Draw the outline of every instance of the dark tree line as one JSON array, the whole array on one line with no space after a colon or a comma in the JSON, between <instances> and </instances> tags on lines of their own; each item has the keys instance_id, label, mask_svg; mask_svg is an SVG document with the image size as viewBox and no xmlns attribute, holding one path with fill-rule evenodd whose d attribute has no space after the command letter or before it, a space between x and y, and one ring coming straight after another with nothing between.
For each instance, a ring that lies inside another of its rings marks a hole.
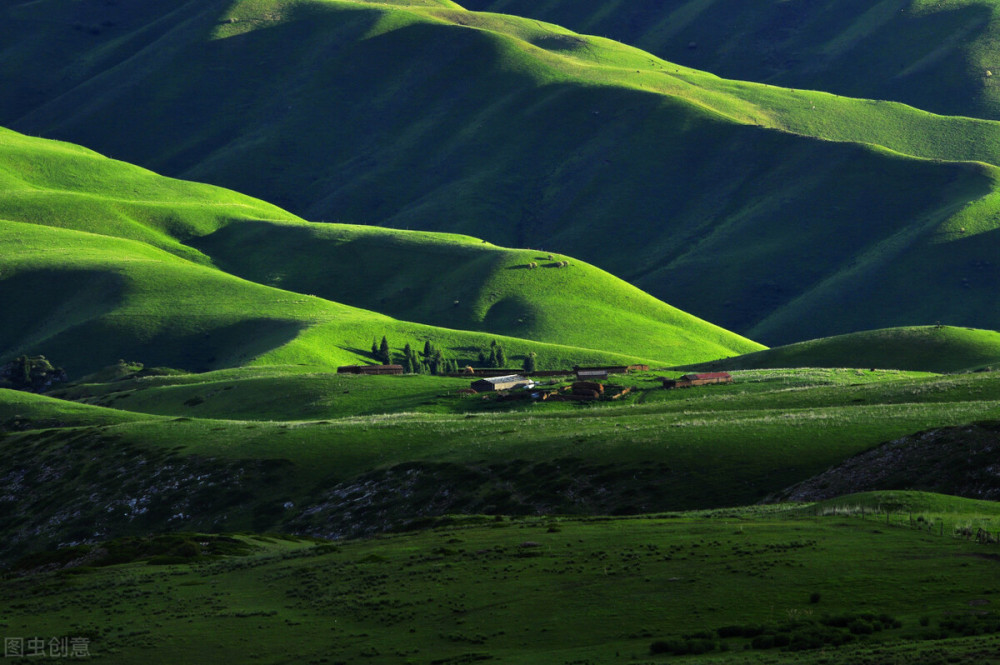
<instances>
[{"instance_id":1,"label":"dark tree line","mask_svg":"<svg viewBox=\"0 0 1000 665\"><path fill-rule=\"evenodd\" d=\"M425 340L422 352L417 352L409 342L405 344L399 364L403 367L405 373L441 375L446 374L459 373L461 368L457 359L446 357L443 350L435 346L430 340ZM477 367L488 368L504 368L509 360L503 348L496 340L492 340L489 349L479 350ZM393 357L386 336L382 336L381 343L373 339L371 350L372 358L383 364L393 364ZM531 351L524 359L522 365L524 372L528 373L536 371L537 361L537 354Z\"/></svg>"}]
</instances>

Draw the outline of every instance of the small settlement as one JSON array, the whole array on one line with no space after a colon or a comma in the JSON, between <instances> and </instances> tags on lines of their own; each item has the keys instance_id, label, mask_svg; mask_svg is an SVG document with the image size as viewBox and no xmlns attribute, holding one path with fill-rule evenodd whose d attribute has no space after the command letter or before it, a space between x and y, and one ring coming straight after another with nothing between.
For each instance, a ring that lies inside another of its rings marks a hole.
<instances>
[{"instance_id":1,"label":"small settlement","mask_svg":"<svg viewBox=\"0 0 1000 665\"><path fill-rule=\"evenodd\" d=\"M474 395L480 393L499 393L501 399L530 398L542 401L617 399L629 393L631 388L599 383L607 380L609 375L650 370L648 365L623 365L619 366L574 366L572 370L558 370L538 371L525 375L511 369L477 369L467 368L463 373L447 375L454 377L475 377L468 388L457 391L464 395ZM664 389L687 388L706 385L733 383L733 377L727 372L685 374L679 379L660 378ZM405 373L402 365L351 365L339 367L337 372L364 375L399 375ZM556 390L536 390L536 384L532 377L555 377L575 374L576 381L569 386ZM515 394L507 392L519 389L525 389Z\"/></svg>"}]
</instances>

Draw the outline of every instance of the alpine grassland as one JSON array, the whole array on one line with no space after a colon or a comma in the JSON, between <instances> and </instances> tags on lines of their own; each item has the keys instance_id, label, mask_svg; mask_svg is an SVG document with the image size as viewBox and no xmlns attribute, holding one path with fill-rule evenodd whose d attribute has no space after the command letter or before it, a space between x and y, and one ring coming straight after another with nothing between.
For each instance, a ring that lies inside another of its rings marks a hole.
<instances>
[{"instance_id":1,"label":"alpine grassland","mask_svg":"<svg viewBox=\"0 0 1000 665\"><path fill-rule=\"evenodd\" d=\"M590 263L685 311L769 346L873 328L934 323L997 328L994 285L998 282L996 121L942 116L905 106L720 79L617 42L514 16L473 12L438 3L293 2L284 0L171 4L151 3L129 10L92 1L69 4L48 0L7 7L0 32L5 89L0 95L0 120L20 131L69 140L168 175L209 182L256 196L312 220L461 233L500 245L533 248Z\"/></svg>"},{"instance_id":2,"label":"alpine grassland","mask_svg":"<svg viewBox=\"0 0 1000 665\"><path fill-rule=\"evenodd\" d=\"M4 247L0 271L7 313L2 323L2 362L24 353L45 353L78 376L124 359L145 364L201 370L257 363L347 364L370 361L370 340L388 336L397 355L407 343L421 348L427 339L463 365L476 361L477 353L499 338L515 364L531 351L538 354L540 368L644 359L669 364L761 349L758 344L679 311L604 272L564 255L553 261L535 251L503 249L468 237L308 223L270 205L220 188L170 179L69 144L27 137L5 129L0 134L0 240ZM428 324L407 323L372 310ZM245 280L218 268L230 268Z\"/></svg>"},{"instance_id":3,"label":"alpine grassland","mask_svg":"<svg viewBox=\"0 0 1000 665\"><path fill-rule=\"evenodd\" d=\"M0 217L0 629L6 658L172 663L651 665L672 662L760 665L1000 665L1000 482L995 455L1000 434L1000 56L995 4L982 0L786 1L596 0L10 0L0 10Z\"/></svg>"}]
</instances>

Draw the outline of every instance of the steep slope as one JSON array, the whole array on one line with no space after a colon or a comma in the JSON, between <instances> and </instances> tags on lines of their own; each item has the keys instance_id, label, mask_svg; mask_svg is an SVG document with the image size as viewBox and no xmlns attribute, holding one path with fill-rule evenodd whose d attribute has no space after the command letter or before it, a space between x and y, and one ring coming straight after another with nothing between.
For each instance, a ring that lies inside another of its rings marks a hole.
<instances>
[{"instance_id":1,"label":"steep slope","mask_svg":"<svg viewBox=\"0 0 1000 665\"><path fill-rule=\"evenodd\" d=\"M749 3L727 0L470 0L462 4L469 9L501 12L548 20L582 32L602 35L643 48L661 57L731 78L767 82L788 87L820 89L852 96L895 100L941 113L999 119L1000 115L1000 90L994 81L1000 50L997 38L1000 28L996 4L987 0L882 0L841 0L837 2L790 2L778 0Z\"/></svg>"},{"instance_id":2,"label":"steep slope","mask_svg":"<svg viewBox=\"0 0 1000 665\"><path fill-rule=\"evenodd\" d=\"M867 328L933 322L1000 327L995 287L1000 280L996 170L981 164L939 162L958 158L997 162L998 123L932 116L912 109L726 81L666 63L644 52L533 21L435 6L275 1L185 4L168 13L151 9L133 24L100 30L83 61L106 63L95 71L41 56L75 82L26 109L20 101L0 102L0 114L35 132L68 137L172 174L210 181L257 195L312 218L466 233L500 244L544 248L591 262L664 300L742 334L773 344ZM11 20L54 32L65 27L32 23L43 9L60 10L43 2L12 8ZM154 45L124 53L125 38L153 25L164 29ZM108 117L124 118L125 132L108 126ZM13 43L35 54L27 39L12 35ZM95 16L114 10L84 3Z\"/></svg>"},{"instance_id":3,"label":"steep slope","mask_svg":"<svg viewBox=\"0 0 1000 665\"><path fill-rule=\"evenodd\" d=\"M560 366L612 357L613 353L668 362L674 358L708 358L761 346L678 311L601 271L562 256L567 268L526 270L524 260L535 253L497 248L471 238L310 224L268 204L219 188L169 179L78 147L0 130L0 242L4 248L0 281L5 311L0 362L22 353L43 351L73 370L92 369L124 357L152 364L200 369L282 359L323 364L355 362L373 338L388 335L395 348L431 339L468 363L490 342L489 336L410 324L337 303L341 300L449 328L471 328L502 335L509 333L564 346L536 345L543 366ZM235 278L211 264L217 255L219 262L236 266L240 275L284 290ZM509 340L507 351L521 356L535 347L529 341ZM421 288L402 291L402 298L382 307L405 283ZM457 292L453 280L435 286L441 276L462 282ZM200 242L205 254L180 241ZM468 293L469 303L452 302Z\"/></svg>"},{"instance_id":4,"label":"steep slope","mask_svg":"<svg viewBox=\"0 0 1000 665\"><path fill-rule=\"evenodd\" d=\"M796 343L732 358L693 365L685 368L695 370L719 370L809 367L846 367L892 369L937 372L954 372L978 369L1000 362L1000 333L995 331L958 328L946 326L926 326L909 328L895 328L860 332Z\"/></svg>"}]
</instances>

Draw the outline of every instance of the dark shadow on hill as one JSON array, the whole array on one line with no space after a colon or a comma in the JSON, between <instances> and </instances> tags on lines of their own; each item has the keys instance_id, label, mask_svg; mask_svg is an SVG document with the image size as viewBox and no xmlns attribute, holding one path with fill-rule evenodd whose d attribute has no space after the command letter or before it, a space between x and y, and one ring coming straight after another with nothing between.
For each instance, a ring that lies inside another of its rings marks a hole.
<instances>
[{"instance_id":1,"label":"dark shadow on hill","mask_svg":"<svg viewBox=\"0 0 1000 665\"><path fill-rule=\"evenodd\" d=\"M962 426L928 430L894 440L857 455L816 476L768 497L765 501L817 501L859 492L882 490L917 490L993 501L1000 500L1000 478L995 471L997 447L1000 443L1000 421L985 421Z\"/></svg>"},{"instance_id":2,"label":"dark shadow on hill","mask_svg":"<svg viewBox=\"0 0 1000 665\"><path fill-rule=\"evenodd\" d=\"M262 354L293 341L307 325L301 321L277 319L250 319L227 323L214 322L210 316L194 314L188 317L176 316L160 321L148 321L145 326L156 329L138 338L134 331L144 329L133 321L112 316L96 319L76 326L48 339L40 347L52 359L66 358L65 366L74 375L81 375L115 363L120 359L140 362L148 366L161 366L200 372L241 365Z\"/></svg>"},{"instance_id":3,"label":"dark shadow on hill","mask_svg":"<svg viewBox=\"0 0 1000 665\"><path fill-rule=\"evenodd\" d=\"M849 96L894 100L939 113L991 117L999 116L981 94L979 76L962 47L987 39L992 9L985 3L913 12L906 2L898 2L899 10L879 11L870 0L842 0L834 4L799 2L740 4L718 0L633 1L616 3L614 11L606 11L604 3L569 0L540 3L534 0L470 0L461 4L474 11L496 11L548 21L581 32L605 36L643 49L669 61L732 79L764 82L788 87L823 90Z\"/></svg>"},{"instance_id":4,"label":"dark shadow on hill","mask_svg":"<svg viewBox=\"0 0 1000 665\"><path fill-rule=\"evenodd\" d=\"M125 285L121 275L105 271L44 269L17 273L0 281L0 364L22 354L52 353L57 350L49 341L63 332L111 312L122 302ZM80 350L70 349L71 353L52 356L56 363L75 369L75 359Z\"/></svg>"}]
</instances>

